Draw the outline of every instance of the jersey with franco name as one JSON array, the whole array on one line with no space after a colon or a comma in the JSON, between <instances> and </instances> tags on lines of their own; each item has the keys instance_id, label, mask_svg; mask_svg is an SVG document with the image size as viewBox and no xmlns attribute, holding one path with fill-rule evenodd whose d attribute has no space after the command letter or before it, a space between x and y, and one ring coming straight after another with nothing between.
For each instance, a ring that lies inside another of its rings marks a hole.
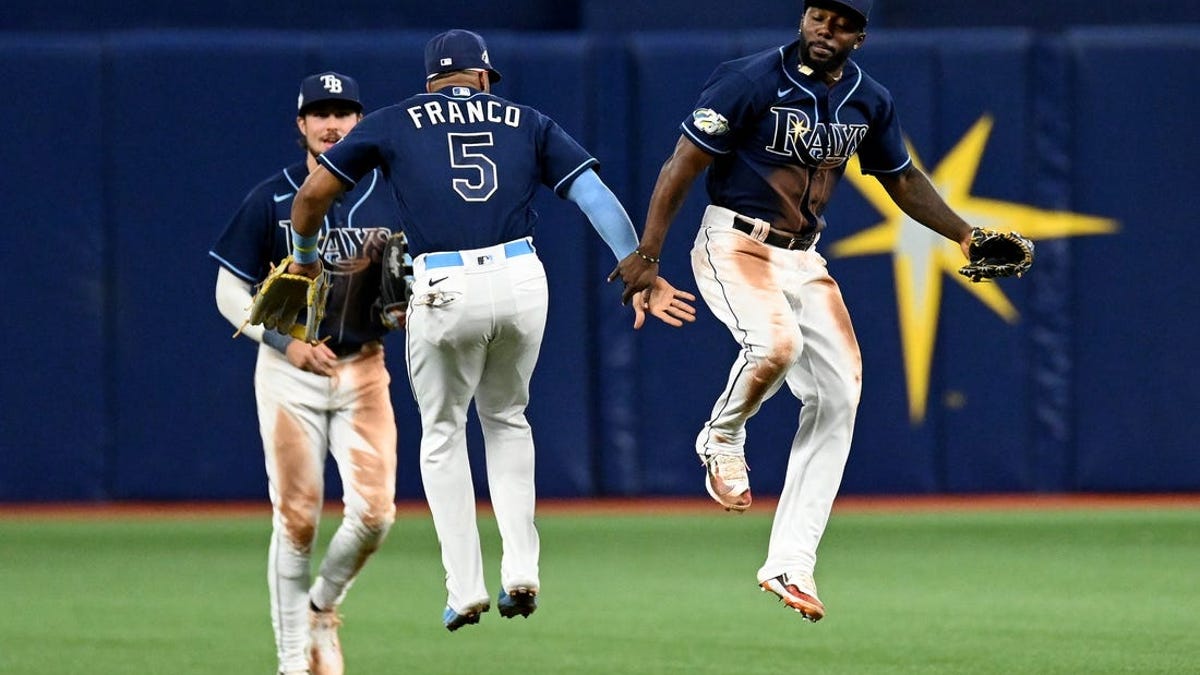
<instances>
[{"instance_id":1,"label":"jersey with franco name","mask_svg":"<svg viewBox=\"0 0 1200 675\"><path fill-rule=\"evenodd\" d=\"M380 294L382 252L392 232L400 229L398 206L380 172L374 172L355 188L340 195L329 208L320 233L319 252L325 269L330 273L331 283L325 317L320 326L320 338L330 337L330 347L353 347L382 337L387 331L371 307ZM272 263L276 264L291 253L291 209L294 196L308 174L307 163L297 162L253 188L210 250L210 256L243 280L255 285L265 279Z\"/></svg>"},{"instance_id":2,"label":"jersey with franco name","mask_svg":"<svg viewBox=\"0 0 1200 675\"><path fill-rule=\"evenodd\" d=\"M826 226L822 214L849 158L857 152L864 173L885 174L902 171L911 162L890 93L851 61L846 62L841 79L831 86L798 71L800 42L795 43L721 64L710 77L692 114L681 124L684 135L715 158L705 181L711 202L750 217L766 220L779 229L794 232L818 232Z\"/></svg>"},{"instance_id":3,"label":"jersey with franco name","mask_svg":"<svg viewBox=\"0 0 1200 675\"><path fill-rule=\"evenodd\" d=\"M321 156L318 160L346 183L353 184L374 167L380 166L398 199L411 254L486 247L532 235L538 215L530 204L540 184L549 187L562 197L576 177L598 163L553 120L532 108L465 87L450 87L435 93L420 94L367 115L347 136Z\"/></svg>"}]
</instances>

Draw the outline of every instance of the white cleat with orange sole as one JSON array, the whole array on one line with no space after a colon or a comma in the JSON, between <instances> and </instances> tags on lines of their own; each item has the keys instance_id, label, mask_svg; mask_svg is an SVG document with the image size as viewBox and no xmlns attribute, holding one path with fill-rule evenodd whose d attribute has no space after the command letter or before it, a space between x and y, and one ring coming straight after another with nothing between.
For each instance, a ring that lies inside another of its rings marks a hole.
<instances>
[{"instance_id":1,"label":"white cleat with orange sole","mask_svg":"<svg viewBox=\"0 0 1200 675\"><path fill-rule=\"evenodd\" d=\"M785 574L760 582L761 589L766 592L771 592L778 596L783 603L802 614L803 618L814 623L822 619L825 615L825 607L817 596L815 583L810 575L796 575Z\"/></svg>"}]
</instances>

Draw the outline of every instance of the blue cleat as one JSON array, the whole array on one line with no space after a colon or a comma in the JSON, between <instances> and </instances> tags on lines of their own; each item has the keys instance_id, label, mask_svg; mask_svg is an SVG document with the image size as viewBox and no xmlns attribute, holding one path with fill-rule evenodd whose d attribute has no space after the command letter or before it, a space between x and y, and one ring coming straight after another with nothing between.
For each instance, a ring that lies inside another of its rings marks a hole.
<instances>
[{"instance_id":1,"label":"blue cleat","mask_svg":"<svg viewBox=\"0 0 1200 675\"><path fill-rule=\"evenodd\" d=\"M443 622L446 628L452 632L463 626L471 624L478 624L482 613L487 612L490 608L489 603L485 602L468 607L464 614L459 614L447 605L443 615Z\"/></svg>"},{"instance_id":2,"label":"blue cleat","mask_svg":"<svg viewBox=\"0 0 1200 675\"><path fill-rule=\"evenodd\" d=\"M509 591L501 590L497 604L499 612L503 618L511 618L520 615L526 618L537 609L537 589L521 586Z\"/></svg>"}]
</instances>

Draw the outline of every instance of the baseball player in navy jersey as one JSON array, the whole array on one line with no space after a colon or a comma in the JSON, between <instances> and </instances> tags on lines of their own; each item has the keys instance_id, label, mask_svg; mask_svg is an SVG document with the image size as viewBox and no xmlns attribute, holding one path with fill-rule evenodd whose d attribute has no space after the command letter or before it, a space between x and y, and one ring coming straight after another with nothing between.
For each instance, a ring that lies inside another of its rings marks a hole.
<instances>
[{"instance_id":1,"label":"baseball player in navy jersey","mask_svg":"<svg viewBox=\"0 0 1200 675\"><path fill-rule=\"evenodd\" d=\"M465 430L468 406L473 399L483 430L488 486L503 545L498 608L502 617L528 616L536 609L539 589L539 539L535 524L534 444L525 411L547 314L547 280L532 237L537 215L530 205L539 184L576 203L616 256L636 255L636 233L622 206L596 173L597 161L551 119L534 109L491 94L491 84L500 81L481 36L467 30L452 30L435 37L426 45L427 91L370 114L342 141L326 151L298 193L292 210L293 237L302 242L316 232L328 205L346 186L356 186L381 166L398 198L414 264L414 285L407 318L406 345L410 382L422 416L421 467L423 483L441 545L448 597L442 620L450 631L476 622L491 605L484 578ZM648 311L673 327L694 319L693 297L656 278L648 280L634 305L637 328ZM290 271L315 277L321 267L292 263Z\"/></svg>"},{"instance_id":2,"label":"baseball player in navy jersey","mask_svg":"<svg viewBox=\"0 0 1200 675\"><path fill-rule=\"evenodd\" d=\"M332 278L320 342L311 343L255 325L246 325L253 287L267 276L273 263L293 253L290 220L295 195L316 165L316 157L342 139L363 117L357 82L343 74L325 71L302 80L296 121L306 156L252 189L209 253L219 264L216 298L221 313L246 336L260 343L255 374L255 392L273 512L273 532L269 548L268 575L272 619L281 673L342 674L343 666L337 630L340 621L337 609L366 560L380 545L393 522L397 436L381 339L387 332L371 305L379 296L382 252L388 238L398 226L399 209L391 189L378 170L366 171L355 187L338 196L317 224L316 251ZM330 543L314 582L310 570L324 495L323 473L327 452L335 458L343 486L344 517Z\"/></svg>"},{"instance_id":3,"label":"baseball player in navy jersey","mask_svg":"<svg viewBox=\"0 0 1200 675\"><path fill-rule=\"evenodd\" d=\"M611 277L624 280L626 298L648 287L657 276L657 259L669 227L694 180L705 171L709 200L692 251L692 264L699 290L714 314L728 326L741 347L724 387L697 439L695 448L706 468L706 491L727 510L745 511L752 501L745 458L746 422L785 383L802 404L765 561L757 573L759 585L814 622L826 614L813 579L817 549L839 487L850 444L861 387L861 356L846 306L822 256L814 248L827 223L822 215L850 156L857 153L864 172L875 176L898 206L914 220L959 244L966 256L971 227L951 211L908 154L890 93L848 57L863 44L871 0L806 0L797 41L720 65L708 80L692 113L682 123L682 135L657 178L637 255L626 256Z\"/></svg>"}]
</instances>

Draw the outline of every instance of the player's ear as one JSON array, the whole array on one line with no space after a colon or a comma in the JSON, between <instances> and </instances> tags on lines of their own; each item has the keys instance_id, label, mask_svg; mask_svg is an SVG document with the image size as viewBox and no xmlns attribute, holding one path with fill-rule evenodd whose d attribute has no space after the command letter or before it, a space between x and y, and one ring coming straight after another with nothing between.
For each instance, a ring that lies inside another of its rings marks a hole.
<instances>
[{"instance_id":1,"label":"player's ear","mask_svg":"<svg viewBox=\"0 0 1200 675\"><path fill-rule=\"evenodd\" d=\"M298 115L296 119L297 128L302 136L305 135L305 128L306 126L304 116Z\"/></svg>"},{"instance_id":2,"label":"player's ear","mask_svg":"<svg viewBox=\"0 0 1200 675\"><path fill-rule=\"evenodd\" d=\"M479 77L480 89L482 91L490 93L490 74L486 71L477 71L477 76Z\"/></svg>"},{"instance_id":3,"label":"player's ear","mask_svg":"<svg viewBox=\"0 0 1200 675\"><path fill-rule=\"evenodd\" d=\"M853 46L853 50L858 50L862 45L865 41L866 35L865 31L863 31L858 33L856 42Z\"/></svg>"}]
</instances>

